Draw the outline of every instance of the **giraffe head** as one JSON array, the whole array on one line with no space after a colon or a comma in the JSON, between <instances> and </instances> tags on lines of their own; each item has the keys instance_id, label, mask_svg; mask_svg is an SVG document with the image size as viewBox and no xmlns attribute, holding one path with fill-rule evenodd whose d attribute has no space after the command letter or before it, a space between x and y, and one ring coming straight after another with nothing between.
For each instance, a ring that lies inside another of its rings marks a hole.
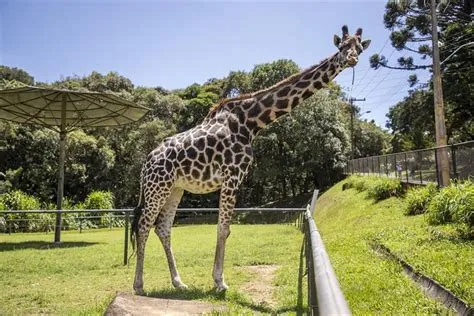
<instances>
[{"instance_id":1,"label":"giraffe head","mask_svg":"<svg viewBox=\"0 0 474 316\"><path fill-rule=\"evenodd\" d=\"M364 40L363 42L361 38L362 34L362 28L358 28L354 36L349 36L348 28L345 24L342 28L342 39L338 35L334 35L334 42L335 46L339 49L340 61L342 67L353 67L357 64L358 60L358 56L362 53L362 51L368 48L370 44L371 40Z\"/></svg>"}]
</instances>

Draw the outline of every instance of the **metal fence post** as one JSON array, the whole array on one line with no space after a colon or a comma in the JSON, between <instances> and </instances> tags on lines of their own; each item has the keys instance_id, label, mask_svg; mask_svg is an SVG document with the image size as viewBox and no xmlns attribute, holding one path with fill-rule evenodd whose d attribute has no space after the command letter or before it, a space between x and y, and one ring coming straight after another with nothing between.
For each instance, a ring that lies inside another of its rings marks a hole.
<instances>
[{"instance_id":1,"label":"metal fence post","mask_svg":"<svg viewBox=\"0 0 474 316\"><path fill-rule=\"evenodd\" d=\"M126 265L128 264L128 245L129 227L129 213L127 212L125 212L125 227L124 246L124 256L123 260L125 266Z\"/></svg>"},{"instance_id":2,"label":"metal fence post","mask_svg":"<svg viewBox=\"0 0 474 316\"><path fill-rule=\"evenodd\" d=\"M440 177L438 165L438 155L437 157L438 152L438 148L434 148L435 161L436 173L436 177L438 186L440 186Z\"/></svg>"},{"instance_id":3,"label":"metal fence post","mask_svg":"<svg viewBox=\"0 0 474 316\"><path fill-rule=\"evenodd\" d=\"M408 173L408 166L407 157L407 153L404 154L405 163L406 179L407 184L409 180Z\"/></svg>"},{"instance_id":4,"label":"metal fence post","mask_svg":"<svg viewBox=\"0 0 474 316\"><path fill-rule=\"evenodd\" d=\"M5 219L7 223L9 234L10 236L11 234L11 221L8 220L8 214L5 214Z\"/></svg>"},{"instance_id":5,"label":"metal fence post","mask_svg":"<svg viewBox=\"0 0 474 316\"><path fill-rule=\"evenodd\" d=\"M380 158L380 156L377 156L377 160L378 172L379 177L381 174Z\"/></svg>"},{"instance_id":6,"label":"metal fence post","mask_svg":"<svg viewBox=\"0 0 474 316\"><path fill-rule=\"evenodd\" d=\"M451 145L451 155L453 171L453 179L457 179L458 178L457 171L456 154L456 147L453 145Z\"/></svg>"}]
</instances>

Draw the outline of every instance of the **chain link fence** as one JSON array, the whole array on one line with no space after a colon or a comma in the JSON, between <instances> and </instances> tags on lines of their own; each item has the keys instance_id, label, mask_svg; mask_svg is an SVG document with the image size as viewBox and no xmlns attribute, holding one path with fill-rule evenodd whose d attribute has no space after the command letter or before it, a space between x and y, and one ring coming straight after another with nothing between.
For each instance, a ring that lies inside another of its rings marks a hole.
<instances>
[{"instance_id":1,"label":"chain link fence","mask_svg":"<svg viewBox=\"0 0 474 316\"><path fill-rule=\"evenodd\" d=\"M438 179L437 160L437 151L446 148L448 152L451 179L458 179L462 180L471 178L474 174L474 141L469 141L448 146L383 155L354 159L349 161L345 169L345 174L358 174L375 175L399 178L404 182L425 184L430 183L439 183Z\"/></svg>"}]
</instances>

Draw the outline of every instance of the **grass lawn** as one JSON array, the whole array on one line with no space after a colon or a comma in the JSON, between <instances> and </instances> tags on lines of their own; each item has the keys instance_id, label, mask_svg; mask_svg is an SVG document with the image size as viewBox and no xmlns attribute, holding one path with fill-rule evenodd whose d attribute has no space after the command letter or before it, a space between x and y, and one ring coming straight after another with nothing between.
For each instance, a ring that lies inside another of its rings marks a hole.
<instances>
[{"instance_id":1,"label":"grass lawn","mask_svg":"<svg viewBox=\"0 0 474 316\"><path fill-rule=\"evenodd\" d=\"M366 197L366 192L359 193L353 189L342 191L342 181L323 194L318 202L315 218L344 293L354 314L379 314L452 313L434 301L424 296L421 291L403 272L399 265L379 255L371 249L370 244L375 241L388 247L391 251L404 259L422 273L434 279L449 289L457 296L470 304L474 304L474 242L461 241L440 237L444 235L436 233L444 227L428 226L425 222L423 216L404 216L402 209L403 198L392 198L376 203Z\"/></svg>"},{"instance_id":2,"label":"grass lawn","mask_svg":"<svg viewBox=\"0 0 474 316\"><path fill-rule=\"evenodd\" d=\"M288 312L294 314L303 307L305 284L299 292L298 279L301 247L303 236L293 225L234 225L226 247L225 273L226 281L231 289L224 294L217 294L212 290L213 284L211 275L216 237L216 225L174 226L172 239L176 260L183 282L190 286L190 290L178 291L172 288L164 252L156 235L151 232L147 245L144 273L145 291L152 296L206 300L228 305L230 311L239 313L272 312ZM59 248L50 248L53 235L40 233L0 235L0 311L0 315L37 314L83 315L102 314L117 292L132 292L135 258L131 261L130 266L123 266L123 229L87 231L81 234L77 232L62 232L63 245ZM240 287L259 275L251 274L241 266L275 264L279 267L276 272L274 298L278 304L275 308L253 302Z\"/></svg>"}]
</instances>

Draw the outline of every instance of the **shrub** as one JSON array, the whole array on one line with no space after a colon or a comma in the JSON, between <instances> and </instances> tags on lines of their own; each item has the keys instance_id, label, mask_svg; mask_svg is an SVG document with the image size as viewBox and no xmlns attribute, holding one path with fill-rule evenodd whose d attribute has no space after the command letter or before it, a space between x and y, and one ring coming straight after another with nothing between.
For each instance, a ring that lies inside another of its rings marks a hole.
<instances>
[{"instance_id":1,"label":"shrub","mask_svg":"<svg viewBox=\"0 0 474 316\"><path fill-rule=\"evenodd\" d=\"M114 206L114 198L113 194L109 191L92 191L87 197L82 205L83 209L112 209ZM93 212L87 215L94 216L102 216L96 219L91 219L91 224L94 225L109 226L110 222L110 217L105 215L99 212Z\"/></svg>"},{"instance_id":2,"label":"shrub","mask_svg":"<svg viewBox=\"0 0 474 316\"><path fill-rule=\"evenodd\" d=\"M19 214L9 214L8 219L10 220L8 229L13 232L16 231L35 231L44 228L48 224L50 216L46 216L45 214L27 213L23 213ZM9 210L36 210L40 209L40 203L36 198L18 190L16 190L0 195L0 209Z\"/></svg>"},{"instance_id":3,"label":"shrub","mask_svg":"<svg viewBox=\"0 0 474 316\"><path fill-rule=\"evenodd\" d=\"M7 209L14 210L29 210L40 209L40 203L36 198L16 189L15 191L11 191L2 195L1 197L2 203Z\"/></svg>"},{"instance_id":4,"label":"shrub","mask_svg":"<svg viewBox=\"0 0 474 316\"><path fill-rule=\"evenodd\" d=\"M365 185L368 178L369 177L366 177L358 175L351 175L347 180L347 184L348 188L353 188L357 190L359 192L363 191L366 189L366 185Z\"/></svg>"},{"instance_id":5,"label":"shrub","mask_svg":"<svg viewBox=\"0 0 474 316\"><path fill-rule=\"evenodd\" d=\"M431 201L428 205L426 216L428 223L437 225L452 222L466 227L466 229L474 229L474 183L471 181L464 181L466 182L453 183L449 186L442 189L440 191Z\"/></svg>"},{"instance_id":6,"label":"shrub","mask_svg":"<svg viewBox=\"0 0 474 316\"><path fill-rule=\"evenodd\" d=\"M84 202L84 205L83 205L85 209L112 209L114 204L114 198L113 194L109 191L94 191L89 194Z\"/></svg>"},{"instance_id":7,"label":"shrub","mask_svg":"<svg viewBox=\"0 0 474 316\"><path fill-rule=\"evenodd\" d=\"M414 215L421 214L425 213L427 207L433 196L437 193L437 189L436 185L432 184L428 184L427 186L409 189L405 198L404 213L406 215Z\"/></svg>"},{"instance_id":8,"label":"shrub","mask_svg":"<svg viewBox=\"0 0 474 316\"><path fill-rule=\"evenodd\" d=\"M381 178L373 178L368 181L367 186L367 191L368 197L373 199L377 201L383 200L392 196L399 196L403 192L401 183L399 179L395 179L387 178L379 177Z\"/></svg>"}]
</instances>

